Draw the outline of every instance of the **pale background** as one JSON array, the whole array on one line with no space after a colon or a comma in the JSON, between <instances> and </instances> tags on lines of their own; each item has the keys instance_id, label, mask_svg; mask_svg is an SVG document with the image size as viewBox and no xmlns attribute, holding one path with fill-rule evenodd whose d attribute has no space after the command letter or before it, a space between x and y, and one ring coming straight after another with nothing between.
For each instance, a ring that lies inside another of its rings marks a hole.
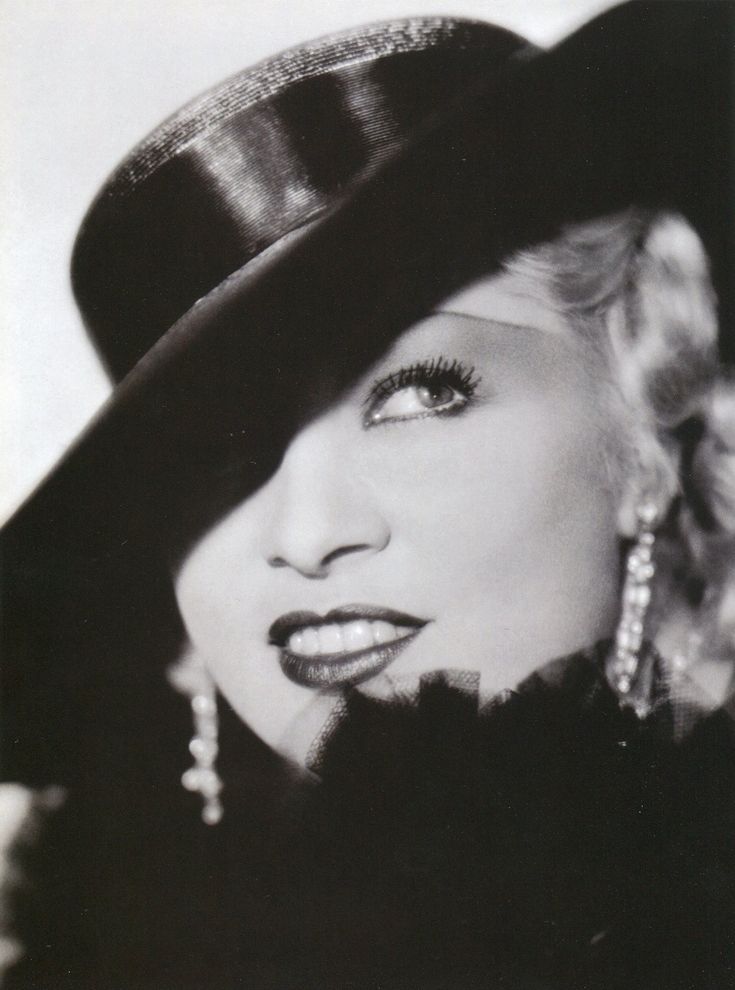
<instances>
[{"instance_id":1,"label":"pale background","mask_svg":"<svg viewBox=\"0 0 735 990\"><path fill-rule=\"evenodd\" d=\"M265 0L0 0L0 519L7 518L45 474L110 392L107 382L77 317L68 286L68 261L76 229L97 188L128 150L162 119L200 91L267 55L318 35L368 21L411 14L455 14L489 20L511 28L542 45L551 44L597 12L613 4L609 0Z\"/></svg>"}]
</instances>

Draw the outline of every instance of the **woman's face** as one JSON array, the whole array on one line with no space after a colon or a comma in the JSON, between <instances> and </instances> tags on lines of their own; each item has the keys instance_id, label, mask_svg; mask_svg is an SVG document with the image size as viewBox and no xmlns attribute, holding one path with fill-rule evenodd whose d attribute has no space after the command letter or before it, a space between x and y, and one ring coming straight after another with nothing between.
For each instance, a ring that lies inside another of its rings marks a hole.
<instances>
[{"instance_id":1,"label":"woman's face","mask_svg":"<svg viewBox=\"0 0 735 990\"><path fill-rule=\"evenodd\" d=\"M609 477L609 434L614 434L600 398L607 370L603 358L584 345L544 296L524 296L514 275L490 276L408 330L351 391L294 437L274 477L211 528L189 552L176 578L177 599L193 645L233 708L263 740L287 755L303 757L302 742L349 684L388 694L431 670L454 668L479 672L482 695L512 687L541 663L590 644L610 633L615 621L618 579L617 492Z\"/></svg>"}]
</instances>

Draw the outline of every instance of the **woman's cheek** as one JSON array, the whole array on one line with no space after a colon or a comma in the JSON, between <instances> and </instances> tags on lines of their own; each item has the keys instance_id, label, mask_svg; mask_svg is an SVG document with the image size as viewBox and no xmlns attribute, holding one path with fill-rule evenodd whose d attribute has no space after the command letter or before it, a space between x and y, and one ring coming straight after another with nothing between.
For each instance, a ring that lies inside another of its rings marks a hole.
<instances>
[{"instance_id":1,"label":"woman's cheek","mask_svg":"<svg viewBox=\"0 0 735 990\"><path fill-rule=\"evenodd\" d=\"M210 620L200 627L201 639L193 639L195 648L200 652L219 690L243 721L264 741L275 748L290 726L313 701L314 693L286 679L281 671L274 649L253 632L258 622L256 616L245 613L222 613L218 623L216 612L212 611Z\"/></svg>"}]
</instances>

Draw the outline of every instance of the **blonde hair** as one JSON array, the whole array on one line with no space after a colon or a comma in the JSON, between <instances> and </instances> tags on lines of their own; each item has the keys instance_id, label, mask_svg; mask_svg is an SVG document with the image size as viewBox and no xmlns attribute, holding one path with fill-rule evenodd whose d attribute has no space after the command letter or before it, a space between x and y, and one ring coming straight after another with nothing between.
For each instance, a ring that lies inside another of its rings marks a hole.
<instances>
[{"instance_id":1,"label":"blonde hair","mask_svg":"<svg viewBox=\"0 0 735 990\"><path fill-rule=\"evenodd\" d=\"M601 402L614 402L616 431L611 469L619 481L632 474L642 479L641 484L671 510L662 534L666 595L659 595L658 623L666 622L666 611L685 601L695 624L716 623L717 629L699 630L699 638L735 654L733 605L713 609L712 602L735 602L735 564L726 564L735 558L735 383L725 380L717 360L717 313L706 253L697 234L683 217L669 212L655 213L631 209L566 228L552 242L517 253L504 266L527 284L530 293L542 285L587 345L605 353L609 379L600 383Z\"/></svg>"}]
</instances>

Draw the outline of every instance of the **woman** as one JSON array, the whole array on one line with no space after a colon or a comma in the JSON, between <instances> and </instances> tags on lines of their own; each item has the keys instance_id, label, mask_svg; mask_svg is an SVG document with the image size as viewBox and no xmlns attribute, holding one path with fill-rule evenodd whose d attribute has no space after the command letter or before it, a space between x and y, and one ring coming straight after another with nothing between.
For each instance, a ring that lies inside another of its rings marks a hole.
<instances>
[{"instance_id":1,"label":"woman","mask_svg":"<svg viewBox=\"0 0 735 990\"><path fill-rule=\"evenodd\" d=\"M721 120L711 103L725 76L722 7L637 5L605 15L548 55L493 27L437 18L379 25L299 49L233 79L174 116L133 152L93 204L74 251L74 287L85 319L120 386L109 408L4 535L17 578L9 611L9 777L37 788L50 804L38 842L26 844L26 888L15 905L26 948L9 985L175 987L727 987L733 972L735 790L732 717L732 394L720 380L712 263L724 316L727 294ZM192 702L191 768L186 768L187 707L167 691L164 670ZM635 142L635 171L610 154ZM695 30L707 63L690 53Z\"/></svg>"}]
</instances>

